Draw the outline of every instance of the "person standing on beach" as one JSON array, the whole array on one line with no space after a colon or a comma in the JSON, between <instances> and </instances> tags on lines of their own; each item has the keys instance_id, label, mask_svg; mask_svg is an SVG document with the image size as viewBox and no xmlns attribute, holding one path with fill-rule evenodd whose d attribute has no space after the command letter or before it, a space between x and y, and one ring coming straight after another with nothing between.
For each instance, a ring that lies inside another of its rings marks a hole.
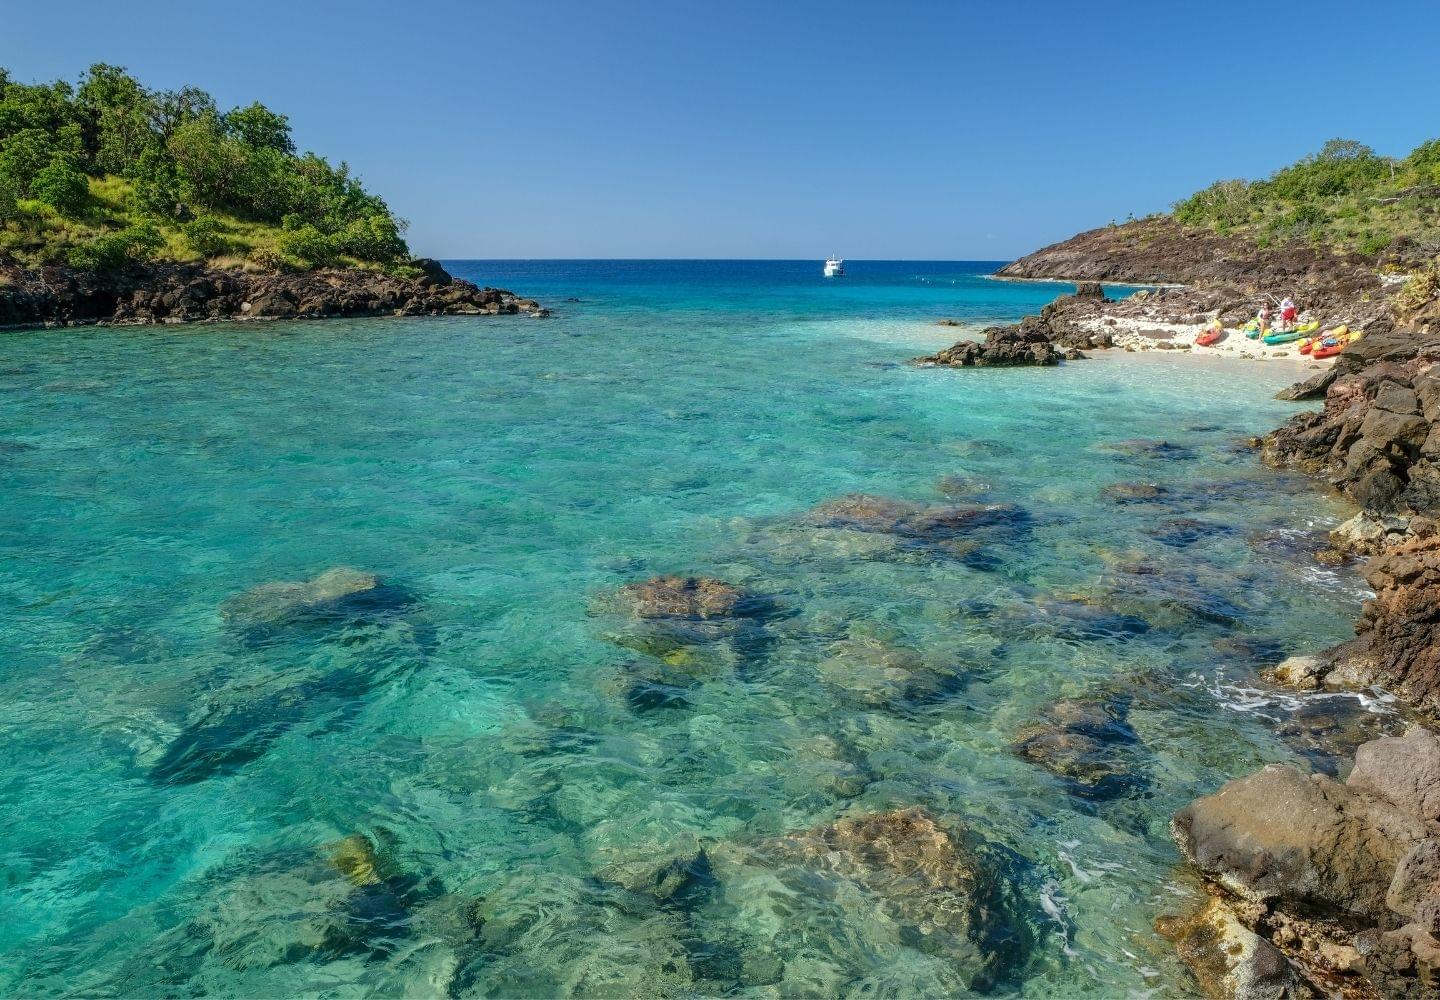
<instances>
[{"instance_id":1,"label":"person standing on beach","mask_svg":"<svg viewBox=\"0 0 1440 1000\"><path fill-rule=\"evenodd\" d=\"M1256 320L1260 336L1266 335L1269 331L1270 311L1268 303L1263 303L1257 313Z\"/></svg>"},{"instance_id":2,"label":"person standing on beach","mask_svg":"<svg viewBox=\"0 0 1440 1000\"><path fill-rule=\"evenodd\" d=\"M1290 329L1295 326L1298 313L1296 305L1292 299L1288 296L1281 301L1281 324L1282 328Z\"/></svg>"}]
</instances>

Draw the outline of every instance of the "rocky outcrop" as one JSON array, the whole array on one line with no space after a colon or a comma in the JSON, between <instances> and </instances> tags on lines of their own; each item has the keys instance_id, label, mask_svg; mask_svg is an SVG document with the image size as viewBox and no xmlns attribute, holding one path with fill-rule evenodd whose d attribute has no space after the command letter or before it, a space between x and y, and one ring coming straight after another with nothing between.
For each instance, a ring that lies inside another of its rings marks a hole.
<instances>
[{"instance_id":1,"label":"rocky outcrop","mask_svg":"<svg viewBox=\"0 0 1440 1000\"><path fill-rule=\"evenodd\" d=\"M1266 438L1262 454L1267 463L1320 475L1367 510L1384 513L1417 513L1440 509L1440 433L1435 424L1440 415L1440 344L1415 346L1415 356L1401 360L1376 360L1365 365L1363 355L1345 359L1345 367L1327 388L1323 410L1300 414ZM1354 346L1369 351L1367 340Z\"/></svg>"},{"instance_id":2,"label":"rocky outcrop","mask_svg":"<svg viewBox=\"0 0 1440 1000\"><path fill-rule=\"evenodd\" d=\"M406 277L356 269L323 270L295 273L262 273L194 264L160 263L137 265L116 272L89 272L59 265L33 269L0 260L0 328L11 327L169 323L232 320L309 319L370 316L548 314L538 303L499 289L482 288L451 276L434 260L416 260L419 277Z\"/></svg>"},{"instance_id":3,"label":"rocky outcrop","mask_svg":"<svg viewBox=\"0 0 1440 1000\"><path fill-rule=\"evenodd\" d=\"M1103 334L1095 335L1084 329L1079 321L1096 314L1106 300L1098 283L1088 282L1080 285L1074 295L1062 296L1044 307L1038 316L1027 316L1018 324L986 328L983 342L963 340L936 354L915 359L916 364L956 367L978 366L1007 367L1034 365L1049 366L1059 364L1061 360L1082 360L1081 348L1110 346Z\"/></svg>"},{"instance_id":4,"label":"rocky outcrop","mask_svg":"<svg viewBox=\"0 0 1440 1000\"><path fill-rule=\"evenodd\" d=\"M1383 738L1361 745L1347 783L1274 764L1229 784L1177 812L1171 828L1184 856L1217 888L1218 917L1211 904L1199 922L1215 929L1235 920L1298 963L1306 979L1327 982L1326 994L1440 996L1440 815L1440 739L1418 727L1402 737ZM1192 940L1195 920L1174 922L1173 935L1205 988L1235 972L1204 939Z\"/></svg>"},{"instance_id":5,"label":"rocky outcrop","mask_svg":"<svg viewBox=\"0 0 1440 1000\"><path fill-rule=\"evenodd\" d=\"M1271 291L1280 286L1305 301L1318 304L1340 297L1359 298L1364 290L1380 288L1372 263L1357 255L1337 255L1302 244L1290 244L1267 249L1258 248L1251 240L1221 235L1207 229L1185 228L1166 218L1152 218L1088 231L1020 258L997 272L1000 277L1126 283L1226 286L1242 294Z\"/></svg>"}]
</instances>

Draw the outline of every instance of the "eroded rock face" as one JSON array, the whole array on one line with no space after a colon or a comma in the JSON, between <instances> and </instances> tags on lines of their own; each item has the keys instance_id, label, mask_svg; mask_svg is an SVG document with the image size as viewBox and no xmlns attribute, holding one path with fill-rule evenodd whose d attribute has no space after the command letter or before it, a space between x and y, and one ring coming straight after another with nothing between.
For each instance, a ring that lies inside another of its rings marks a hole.
<instances>
[{"instance_id":1,"label":"eroded rock face","mask_svg":"<svg viewBox=\"0 0 1440 1000\"><path fill-rule=\"evenodd\" d=\"M0 261L0 323L0 327L164 323L227 320L291 319L393 315L496 314L512 313L549 314L538 303L499 289L482 288L452 277L434 260L418 260L421 277L409 278L355 269L269 274L191 264L159 263L132 266L118 272L86 272L67 267L26 268Z\"/></svg>"},{"instance_id":2,"label":"eroded rock face","mask_svg":"<svg viewBox=\"0 0 1440 1000\"><path fill-rule=\"evenodd\" d=\"M1421 513L1440 509L1440 433L1431 433L1440 412L1440 371L1433 366L1440 350L1410 346L1420 354L1401 360L1371 360L1364 355L1375 346L1368 338L1354 345L1357 353L1326 389L1324 410L1300 414L1266 438L1261 455L1268 463L1320 475L1373 514Z\"/></svg>"},{"instance_id":3,"label":"eroded rock face","mask_svg":"<svg viewBox=\"0 0 1440 1000\"><path fill-rule=\"evenodd\" d=\"M1362 745L1356 752L1354 766L1347 780L1350 788L1386 799L1416 818L1431 822L1440 821L1440 742L1431 731L1415 725L1402 737L1381 738Z\"/></svg>"},{"instance_id":4,"label":"eroded rock face","mask_svg":"<svg viewBox=\"0 0 1440 1000\"><path fill-rule=\"evenodd\" d=\"M1348 785L1274 764L1180 810L1171 826L1182 851L1215 886L1216 899L1229 915L1285 952L1326 995L1440 997L1440 825L1435 822L1440 741L1427 730L1413 729L1404 736L1383 738L1361 745ZM1196 969L1203 984L1207 973Z\"/></svg>"}]
</instances>

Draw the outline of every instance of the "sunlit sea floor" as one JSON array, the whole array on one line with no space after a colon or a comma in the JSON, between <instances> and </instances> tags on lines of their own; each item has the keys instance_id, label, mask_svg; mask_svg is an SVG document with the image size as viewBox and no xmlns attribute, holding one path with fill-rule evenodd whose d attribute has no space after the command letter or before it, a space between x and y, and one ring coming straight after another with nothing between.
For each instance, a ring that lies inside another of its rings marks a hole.
<instances>
[{"instance_id":1,"label":"sunlit sea floor","mask_svg":"<svg viewBox=\"0 0 1440 1000\"><path fill-rule=\"evenodd\" d=\"M997 320L1035 308L1063 287L999 288L958 268L885 272L829 292L800 275L613 272L474 264L469 274L544 298L552 320L456 318L0 334L0 876L0 994L49 996L810 995L1189 995L1194 987L1151 923L1197 897L1166 832L1170 814L1187 800L1267 761L1329 766L1285 721L1301 703L1267 694L1255 679L1264 663L1345 638L1364 592L1353 571L1319 568L1306 547L1348 512L1298 478L1264 469L1238 439L1268 430L1295 409L1270 398L1300 370L1126 355L1039 371L920 370L902 362L953 338L930 319ZM757 844L842 817L917 805L976 844L1009 893L1013 947L988 988L959 957L923 947L866 893L782 876L753 861ZM604 599L621 585L668 572L715 575L774 602L745 640L647 647ZM1125 699L1135 736L1124 793L1092 799L1010 750L1018 734L1058 698ZM307 579L338 565L380 573L403 599L386 613L254 635L221 618L226 600L268 581ZM1016 504L1015 527L964 551L816 524L814 506L853 492L935 504ZM669 897L614 877L703 848L715 861L707 877ZM886 649L928 681L919 693L853 666L855 649ZM224 765L177 773L177 747L215 748ZM1166 486L1160 499L1122 503L1101 491L1120 482ZM637 697L634 679L669 671L686 681Z\"/></svg>"}]
</instances>

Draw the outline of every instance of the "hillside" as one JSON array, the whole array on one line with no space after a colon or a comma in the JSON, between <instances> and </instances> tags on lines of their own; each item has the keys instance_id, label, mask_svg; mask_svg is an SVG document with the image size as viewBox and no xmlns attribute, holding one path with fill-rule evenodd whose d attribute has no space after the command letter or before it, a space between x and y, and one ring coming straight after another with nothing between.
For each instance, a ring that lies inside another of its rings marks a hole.
<instances>
[{"instance_id":1,"label":"hillside","mask_svg":"<svg viewBox=\"0 0 1440 1000\"><path fill-rule=\"evenodd\" d=\"M344 162L335 167L318 154L297 152L287 117L256 103L220 112L212 95L192 86L176 91L149 90L121 68L97 63L77 83L21 84L0 68L0 255L30 266L62 264L89 270L115 269L146 260L204 262L262 272L355 266L402 269L411 255L402 235L404 227L380 197L366 190Z\"/></svg>"}]
</instances>

